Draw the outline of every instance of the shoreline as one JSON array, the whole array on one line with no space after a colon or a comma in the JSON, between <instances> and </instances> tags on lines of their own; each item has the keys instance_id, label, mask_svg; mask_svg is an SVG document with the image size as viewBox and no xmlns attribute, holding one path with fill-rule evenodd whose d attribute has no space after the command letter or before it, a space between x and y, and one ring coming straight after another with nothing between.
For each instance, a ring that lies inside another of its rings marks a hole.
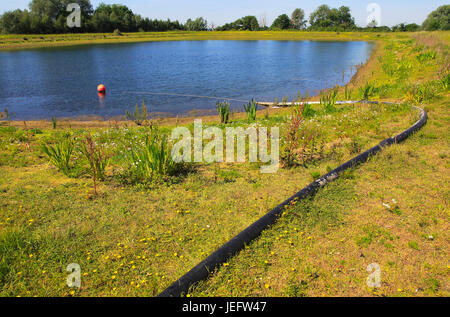
<instances>
[{"instance_id":1,"label":"shoreline","mask_svg":"<svg viewBox=\"0 0 450 317\"><path fill-rule=\"evenodd\" d=\"M81 120L74 118L57 118L58 129L65 128L97 128L120 127L136 127L137 125L133 121L123 118L91 118L93 119L85 118ZM155 122L161 126L171 126L186 125L191 123L196 119L200 119L206 123L215 123L219 121L217 114L208 114L206 115L172 116L151 118L149 121ZM0 121L0 127L12 127L28 129L35 128L52 128L52 119L40 119L38 120L20 120ZM271 115L278 114L290 109L290 107L281 107L277 108L269 108L256 111L258 116L263 116L267 112ZM233 112L230 114L231 120L240 120L246 118L246 114L243 110L238 112Z\"/></svg>"},{"instance_id":2,"label":"shoreline","mask_svg":"<svg viewBox=\"0 0 450 317\"><path fill-rule=\"evenodd\" d=\"M95 115L81 115L76 117L65 117L57 118L60 127L64 126L70 128L78 127L83 128L90 128L134 125L132 121L126 119L124 115L107 118ZM168 40L186 40L185 33L206 34L235 35L246 36L251 35L257 37L267 33L273 36L283 36L295 34L304 36L305 34L312 35L321 34L322 38L313 40L337 40L334 38L327 38L323 37L333 35L333 36L345 34L347 36L356 34L362 36L381 34L377 33L372 34L368 33L348 32L318 32L296 31L259 31L255 32L245 31L235 31L219 32L182 32L183 39L173 39ZM214 109L193 109L185 114L171 114L162 116L158 116L152 120L164 126L167 126L192 123L194 119L201 119L206 122L218 122L217 114L191 114L198 112L214 112ZM354 88L359 86L360 79L367 73L376 59L381 53L381 38L375 39L366 39L365 41L374 42L374 47L369 57L365 63L358 67L355 73L346 85L339 86L339 92L343 91L346 87ZM0 121L0 126L9 126L29 128L52 128L52 118L41 119ZM272 114L281 112L285 112L291 107L276 107L278 108L260 106L263 110L257 110L259 115L267 113ZM232 111L232 119L238 119L245 118L245 111ZM319 95L313 95L306 101L315 101L319 100ZM170 33L180 35L179 32L159 32L151 35ZM304 39L292 38L289 40L306 40ZM106 43L99 43L91 42L92 45ZM5 37L0 35L0 42ZM0 54L3 48L0 43ZM118 39L117 43L124 43ZM80 43L74 45L85 45ZM146 38L146 41L153 41ZM359 40L357 39L346 39L349 40ZM239 40L245 40L244 37ZM267 38L264 40L272 40Z\"/></svg>"},{"instance_id":3,"label":"shoreline","mask_svg":"<svg viewBox=\"0 0 450 317\"><path fill-rule=\"evenodd\" d=\"M200 31L196 32L184 31L169 31L167 32L159 32L125 33L121 36L116 36L111 33L89 33L26 35L28 34L0 35L0 52L45 48L55 48L70 47L88 45L133 43L168 41L194 41L217 40L273 40L296 41L310 40L313 41L375 41L393 35L388 33L354 32L325 32L303 31Z\"/></svg>"}]
</instances>

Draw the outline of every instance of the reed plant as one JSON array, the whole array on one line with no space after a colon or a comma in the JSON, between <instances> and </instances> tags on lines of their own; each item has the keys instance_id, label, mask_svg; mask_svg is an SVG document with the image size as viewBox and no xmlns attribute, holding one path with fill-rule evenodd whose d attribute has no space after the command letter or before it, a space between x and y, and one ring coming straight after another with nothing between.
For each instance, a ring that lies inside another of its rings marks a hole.
<instances>
[{"instance_id":1,"label":"reed plant","mask_svg":"<svg viewBox=\"0 0 450 317\"><path fill-rule=\"evenodd\" d=\"M449 73L445 75L444 75L441 80L440 83L441 81L442 88L445 92L446 91L450 89L450 73Z\"/></svg>"},{"instance_id":2,"label":"reed plant","mask_svg":"<svg viewBox=\"0 0 450 317\"><path fill-rule=\"evenodd\" d=\"M144 143L142 147L132 148L131 151L131 158L132 166L138 179L144 181L152 181L165 176L172 176L178 167L179 163L174 162L171 155L171 148L167 136L163 135L156 130L151 130L151 132L146 135Z\"/></svg>"},{"instance_id":3,"label":"reed plant","mask_svg":"<svg viewBox=\"0 0 450 317\"><path fill-rule=\"evenodd\" d=\"M130 111L126 111L126 118L129 120L133 121L136 125L141 126L148 120L148 115L147 108L144 101L143 101L141 109L139 109L139 107L136 103L136 107L133 113L128 112Z\"/></svg>"},{"instance_id":4,"label":"reed plant","mask_svg":"<svg viewBox=\"0 0 450 317\"><path fill-rule=\"evenodd\" d=\"M316 115L316 111L313 108L309 103L304 103L303 106L303 116L306 118L310 118L315 116Z\"/></svg>"},{"instance_id":5,"label":"reed plant","mask_svg":"<svg viewBox=\"0 0 450 317\"><path fill-rule=\"evenodd\" d=\"M248 123L249 122L254 122L256 119L257 110L257 106L256 101L255 102L253 98L247 105L244 105L244 108L247 114Z\"/></svg>"},{"instance_id":6,"label":"reed plant","mask_svg":"<svg viewBox=\"0 0 450 317\"><path fill-rule=\"evenodd\" d=\"M216 105L219 115L221 123L225 124L229 122L230 112L230 105L228 101L224 101L222 102L218 101Z\"/></svg>"},{"instance_id":7,"label":"reed plant","mask_svg":"<svg viewBox=\"0 0 450 317\"><path fill-rule=\"evenodd\" d=\"M360 87L360 98L363 100L368 100L375 94L376 90L375 86L373 84L366 82L366 84L362 87Z\"/></svg>"},{"instance_id":8,"label":"reed plant","mask_svg":"<svg viewBox=\"0 0 450 317\"><path fill-rule=\"evenodd\" d=\"M344 99L347 100L352 100L352 98L353 90L351 89L346 86L344 90Z\"/></svg>"},{"instance_id":9,"label":"reed plant","mask_svg":"<svg viewBox=\"0 0 450 317\"><path fill-rule=\"evenodd\" d=\"M8 122L10 119L10 114L7 108L5 108L3 112L0 112L0 119L6 119Z\"/></svg>"},{"instance_id":10,"label":"reed plant","mask_svg":"<svg viewBox=\"0 0 450 317\"><path fill-rule=\"evenodd\" d=\"M336 111L336 107L335 107L337 99L338 89L338 87L336 87L327 92L321 92L320 100L320 104L322 105L325 112L326 113L332 113Z\"/></svg>"},{"instance_id":11,"label":"reed plant","mask_svg":"<svg viewBox=\"0 0 450 317\"><path fill-rule=\"evenodd\" d=\"M56 143L55 145L51 145L45 144L41 145L41 150L45 153L52 164L60 170L64 174L69 177L73 176L71 172L72 169L70 165L71 158L75 148L74 144L72 140L64 140L66 141Z\"/></svg>"}]
</instances>

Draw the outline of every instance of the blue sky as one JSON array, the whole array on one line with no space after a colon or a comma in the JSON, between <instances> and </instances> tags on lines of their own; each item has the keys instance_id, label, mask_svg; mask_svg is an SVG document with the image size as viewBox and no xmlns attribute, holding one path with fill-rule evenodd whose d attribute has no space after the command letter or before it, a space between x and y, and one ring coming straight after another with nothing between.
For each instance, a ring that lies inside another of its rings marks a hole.
<instances>
[{"instance_id":1,"label":"blue sky","mask_svg":"<svg viewBox=\"0 0 450 317\"><path fill-rule=\"evenodd\" d=\"M421 24L430 12L442 5L450 3L449 1L429 0L374 0L370 1L352 0L341 1L313 0L111 0L90 0L95 8L101 1L108 4L117 3L124 4L131 8L133 12L138 13L145 17L178 20L183 22L187 19L202 16L216 25L221 25L246 15L255 15L259 19L264 15L269 25L279 15L283 13L290 13L297 7L305 9L307 16L321 4L327 4L333 7L344 5L349 6L358 25L365 26L368 14L366 10L368 3L378 3L381 8L381 23L390 26L404 22L413 22ZM0 0L0 12L16 9L26 9L30 0Z\"/></svg>"}]
</instances>

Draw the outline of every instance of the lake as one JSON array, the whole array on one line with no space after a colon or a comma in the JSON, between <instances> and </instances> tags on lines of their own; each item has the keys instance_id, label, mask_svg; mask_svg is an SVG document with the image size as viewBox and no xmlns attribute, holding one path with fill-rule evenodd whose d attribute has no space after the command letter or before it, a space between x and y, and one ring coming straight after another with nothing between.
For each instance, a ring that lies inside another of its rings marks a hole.
<instances>
[{"instance_id":1,"label":"lake","mask_svg":"<svg viewBox=\"0 0 450 317\"><path fill-rule=\"evenodd\" d=\"M15 120L43 119L53 117L78 117L88 115L95 115L107 118L124 115L125 110L133 110L137 103L145 102L150 111L163 115L183 115L194 109L201 111L213 111L217 101L229 98L233 109L242 110L244 103L253 98L259 101L273 101L288 96L290 101L298 92L316 94L323 89L347 83L356 71L354 66L366 62L375 44L366 42L281 41L175 41L81 46L72 47L0 52L0 111L7 108ZM103 99L96 92L98 83L107 86L107 95Z\"/></svg>"}]
</instances>

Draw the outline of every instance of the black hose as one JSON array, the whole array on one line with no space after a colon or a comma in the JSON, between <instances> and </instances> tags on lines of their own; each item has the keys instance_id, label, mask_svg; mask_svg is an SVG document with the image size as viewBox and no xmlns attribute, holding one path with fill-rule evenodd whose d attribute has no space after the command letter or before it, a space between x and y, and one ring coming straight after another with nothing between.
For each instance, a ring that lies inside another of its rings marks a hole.
<instances>
[{"instance_id":1,"label":"black hose","mask_svg":"<svg viewBox=\"0 0 450 317\"><path fill-rule=\"evenodd\" d=\"M242 249L253 240L259 236L263 230L274 224L285 208L288 205L295 199L299 200L312 195L321 187L332 181L338 177L340 173L358 164L366 162L369 157L379 152L386 146L403 141L426 124L428 118L426 113L423 109L417 108L420 112L420 119L408 129L397 135L391 138L386 139L377 145L345 163L312 183L285 201L245 229L192 269L159 294L158 297L178 297L187 292L192 285L207 278L212 271ZM374 101L365 103L380 103ZM392 104L394 103L382 102L385 104Z\"/></svg>"}]
</instances>

